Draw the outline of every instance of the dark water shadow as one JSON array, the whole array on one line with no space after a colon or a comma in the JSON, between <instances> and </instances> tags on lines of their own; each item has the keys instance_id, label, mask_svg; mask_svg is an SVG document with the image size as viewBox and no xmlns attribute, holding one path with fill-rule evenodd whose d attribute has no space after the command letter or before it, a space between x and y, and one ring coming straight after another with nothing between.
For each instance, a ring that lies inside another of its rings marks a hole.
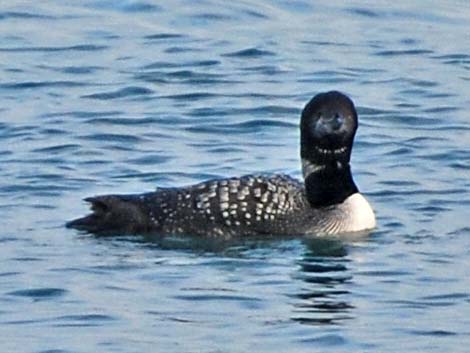
<instances>
[{"instance_id":1,"label":"dark water shadow","mask_svg":"<svg viewBox=\"0 0 470 353\"><path fill-rule=\"evenodd\" d=\"M287 294L293 301L292 313L290 319L301 324L313 326L324 325L340 325L344 322L354 318L354 306L351 301L350 283L353 277L348 267L350 262L348 250L353 243L367 241L367 233L351 238L327 238L321 237L315 238L293 237L267 237L233 238L227 239L180 236L176 237L164 237L148 236L141 239L149 246L167 250L187 251L192 253L205 254L215 254L219 256L235 258L250 258L254 257L268 258L275 253L278 257L280 252L288 256L292 256L299 269L293 273L293 281L300 281L300 285L293 285L297 292Z\"/></svg>"},{"instance_id":2,"label":"dark water shadow","mask_svg":"<svg viewBox=\"0 0 470 353\"><path fill-rule=\"evenodd\" d=\"M313 326L326 325L337 326L349 320L354 319L354 306L351 301L353 295L350 290L353 275L347 265L351 262L348 251L353 243L361 243L367 241L369 235L365 233L351 238L332 238L318 237L314 238L296 237L273 237L261 236L245 238L239 237L234 237L227 239L212 237L190 236L160 236L156 235L108 237L94 237L101 241L110 241L115 245L128 245L132 243L156 250L186 252L192 255L212 256L236 259L254 258L263 259L269 259L280 254L292 257L292 262L299 267L292 275L294 292L287 293L288 297L292 299L292 313L289 319L303 325Z\"/></svg>"},{"instance_id":3,"label":"dark water shadow","mask_svg":"<svg viewBox=\"0 0 470 353\"><path fill-rule=\"evenodd\" d=\"M183 235L167 235L163 236L156 234L149 234L140 236L112 237L115 241L121 241L138 243L146 247L162 250L188 252L189 253L202 255L207 254L228 257L249 257L252 250L261 250L264 252L281 248L291 245L295 247L294 243L299 243L300 239L295 237L263 236L235 237L230 237L226 238L222 237ZM94 236L100 238L109 238L105 237Z\"/></svg>"},{"instance_id":4,"label":"dark water shadow","mask_svg":"<svg viewBox=\"0 0 470 353\"><path fill-rule=\"evenodd\" d=\"M295 300L293 313L291 319L299 323L307 325L337 325L346 320L352 319L354 307L350 301L350 292L347 285L353 277L347 267L348 261L348 243L337 239L316 238L305 240L305 252L298 262L299 268L297 278L303 282L300 291L292 295Z\"/></svg>"}]
</instances>

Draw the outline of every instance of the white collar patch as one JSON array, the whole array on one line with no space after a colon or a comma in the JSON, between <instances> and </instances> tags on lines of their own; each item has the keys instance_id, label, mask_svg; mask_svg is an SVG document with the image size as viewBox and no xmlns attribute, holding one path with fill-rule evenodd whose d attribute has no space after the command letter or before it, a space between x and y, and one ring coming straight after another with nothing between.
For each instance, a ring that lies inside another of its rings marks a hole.
<instances>
[{"instance_id":1,"label":"white collar patch","mask_svg":"<svg viewBox=\"0 0 470 353\"><path fill-rule=\"evenodd\" d=\"M315 173L326 168L325 165L321 165L315 164L310 161L306 159L302 158L302 171L304 179L309 175L313 173Z\"/></svg>"}]
</instances>

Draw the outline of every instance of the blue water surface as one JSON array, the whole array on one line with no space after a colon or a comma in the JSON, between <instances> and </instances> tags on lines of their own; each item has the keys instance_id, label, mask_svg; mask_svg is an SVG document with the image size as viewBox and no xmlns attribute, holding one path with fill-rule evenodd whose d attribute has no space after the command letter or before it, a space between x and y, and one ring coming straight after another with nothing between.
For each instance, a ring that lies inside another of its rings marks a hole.
<instances>
[{"instance_id":1,"label":"blue water surface","mask_svg":"<svg viewBox=\"0 0 470 353\"><path fill-rule=\"evenodd\" d=\"M463 1L350 1L263 0L259 1L184 0L153 2L149 0L24 1L14 0L0 3L0 352L214 352L468 352L470 341L470 124L468 109L470 105L470 4ZM64 228L64 222L88 211L81 198L100 193L129 193L153 190L157 186L185 185L212 178L256 172L280 172L300 177L298 120L302 107L315 93L336 88L350 95L358 106L360 124L352 162L356 181L376 209L379 226L369 237L343 241L331 239L251 239L243 241L132 236L100 238Z\"/></svg>"}]
</instances>

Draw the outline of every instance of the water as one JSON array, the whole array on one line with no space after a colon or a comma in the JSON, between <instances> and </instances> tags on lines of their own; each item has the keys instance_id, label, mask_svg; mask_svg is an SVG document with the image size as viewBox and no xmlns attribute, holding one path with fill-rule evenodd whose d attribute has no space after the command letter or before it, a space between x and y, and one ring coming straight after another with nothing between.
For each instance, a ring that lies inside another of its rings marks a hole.
<instances>
[{"instance_id":1,"label":"water","mask_svg":"<svg viewBox=\"0 0 470 353\"><path fill-rule=\"evenodd\" d=\"M470 124L468 118L470 71L469 3L457 0L428 4L418 1L385 2L312 2L296 0L168 2L91 0L81 1L5 1L0 7L0 331L2 352L413 352L467 352L470 341L470 212ZM361 123L352 160L357 183L368 197L378 214L378 228L368 238L351 241L288 239L260 239L228 243L197 239L164 239L141 237L98 238L63 228L64 222L87 211L80 198L98 193L117 192L127 193L151 190L156 186L184 185L215 177L257 172L282 172L300 177L298 120L301 108L315 93L336 88L348 93L358 105Z\"/></svg>"}]
</instances>

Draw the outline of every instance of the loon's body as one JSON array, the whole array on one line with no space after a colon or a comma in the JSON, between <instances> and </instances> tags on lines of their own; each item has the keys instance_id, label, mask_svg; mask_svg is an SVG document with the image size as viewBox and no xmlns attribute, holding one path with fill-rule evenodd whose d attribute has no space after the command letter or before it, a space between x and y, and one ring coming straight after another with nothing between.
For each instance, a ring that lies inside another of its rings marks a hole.
<instances>
[{"instance_id":1,"label":"loon's body","mask_svg":"<svg viewBox=\"0 0 470 353\"><path fill-rule=\"evenodd\" d=\"M248 175L237 178L218 179L180 188L165 188L152 192L134 195L106 195L84 199L92 204L92 214L70 222L66 226L100 234L141 234L146 233L226 236L267 234L272 235L314 235L356 232L375 228L374 212L366 200L359 192L352 178L349 162L354 137L357 127L357 113L351 100L342 93L334 91L316 95L304 108L301 119L301 149L302 167L304 183L285 175Z\"/></svg>"}]
</instances>

